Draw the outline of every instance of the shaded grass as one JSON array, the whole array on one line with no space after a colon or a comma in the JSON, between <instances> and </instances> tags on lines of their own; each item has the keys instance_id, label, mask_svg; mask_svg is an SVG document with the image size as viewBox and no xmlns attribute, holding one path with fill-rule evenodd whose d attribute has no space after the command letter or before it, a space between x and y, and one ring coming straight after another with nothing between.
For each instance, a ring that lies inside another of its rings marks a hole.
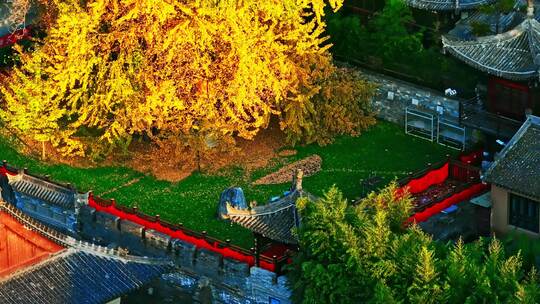
<instances>
[{"instance_id":1,"label":"shaded grass","mask_svg":"<svg viewBox=\"0 0 540 304\"><path fill-rule=\"evenodd\" d=\"M358 137L345 136L337 138L333 144L325 146L311 145L296 148L298 154L280 160L247 176L242 168L230 167L213 174L195 173L178 183L156 180L155 178L124 167L73 168L65 165L48 165L19 154L4 140L0 140L0 158L8 160L11 165L21 168L28 167L30 171L39 174L49 174L52 179L63 182L71 182L81 191L93 190L98 195L115 188L119 189L102 196L106 198L115 198L117 203L129 206L137 206L144 212L151 215L159 214L163 219L175 223L183 223L185 227L201 231L206 230L209 235L222 239L231 239L232 243L248 248L253 245L253 237L247 229L215 219L220 192L228 187L239 186L243 188L248 201L266 202L270 197L278 195L289 188L289 184L252 186L250 182L275 170L280 166L314 154L320 155L323 160L322 171L313 176L304 178L304 189L316 195L320 195L332 184L338 185L346 197L352 199L362 195L361 181L373 172L384 180L381 186L394 179L402 177L408 172L424 168L428 162L442 161L451 150L430 142L405 135L399 126L382 121ZM136 179L141 179L131 185L121 186Z\"/></svg>"}]
</instances>

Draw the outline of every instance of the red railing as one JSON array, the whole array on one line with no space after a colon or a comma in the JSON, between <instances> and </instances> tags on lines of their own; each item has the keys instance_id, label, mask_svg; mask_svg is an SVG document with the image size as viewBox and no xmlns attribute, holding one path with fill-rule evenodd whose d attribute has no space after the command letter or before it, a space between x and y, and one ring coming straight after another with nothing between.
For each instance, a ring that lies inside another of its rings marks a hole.
<instances>
[{"instance_id":1,"label":"red railing","mask_svg":"<svg viewBox=\"0 0 540 304\"><path fill-rule=\"evenodd\" d=\"M459 160L449 160L443 163L432 166L397 182L400 186L396 195L401 195L406 191L414 195L425 191L432 186L444 183L448 178L462 182L463 184L456 187L449 194L434 200L431 204L422 206L414 210L414 214L409 218L407 222L424 222L432 216L453 205L471 198L486 191L490 187L486 184L483 184L480 179L480 169L469 164L472 163L478 163L480 160L479 152L474 152L474 154L460 156Z\"/></svg>"},{"instance_id":2,"label":"red railing","mask_svg":"<svg viewBox=\"0 0 540 304\"><path fill-rule=\"evenodd\" d=\"M105 212L117 216L121 219L131 221L145 227L145 229L153 229L169 236L192 244L199 248L204 249L221 254L224 257L246 263L253 267L258 261L258 266L264 269L280 273L284 265L290 262L290 253L288 252L280 256L273 255L269 256L262 254L256 254L254 247L249 250L231 244L230 240L224 241L208 236L205 231L200 232L189 229L180 224L175 224L162 220L159 215L153 216L148 215L142 212L136 207L129 207L117 205L114 199L109 200L94 196L91 191L88 200L88 205L98 211ZM0 174L18 175L19 169L9 166L5 160L0 168ZM71 184L63 184L52 181L47 177L31 174L30 175L25 167L23 171L28 175L47 181L66 188L71 188Z\"/></svg>"}]
</instances>

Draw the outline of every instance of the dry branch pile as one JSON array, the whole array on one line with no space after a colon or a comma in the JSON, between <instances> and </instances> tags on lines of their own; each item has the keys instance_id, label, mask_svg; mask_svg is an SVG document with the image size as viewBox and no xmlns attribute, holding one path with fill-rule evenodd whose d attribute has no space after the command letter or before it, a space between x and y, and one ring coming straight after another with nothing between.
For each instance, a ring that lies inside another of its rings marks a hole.
<instances>
[{"instance_id":1,"label":"dry branch pile","mask_svg":"<svg viewBox=\"0 0 540 304\"><path fill-rule=\"evenodd\" d=\"M298 169L302 170L305 177L313 175L321 170L322 160L319 155L313 155L308 157L290 164L282 168L275 172L265 176L257 180L252 184L256 185L260 185L277 184L286 183L291 181L293 176Z\"/></svg>"}]
</instances>

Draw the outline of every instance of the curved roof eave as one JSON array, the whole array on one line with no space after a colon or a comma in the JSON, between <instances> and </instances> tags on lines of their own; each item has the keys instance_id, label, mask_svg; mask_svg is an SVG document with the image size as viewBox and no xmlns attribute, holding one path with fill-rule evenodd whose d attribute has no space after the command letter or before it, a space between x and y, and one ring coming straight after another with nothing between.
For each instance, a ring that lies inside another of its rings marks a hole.
<instances>
[{"instance_id":1,"label":"curved roof eave","mask_svg":"<svg viewBox=\"0 0 540 304\"><path fill-rule=\"evenodd\" d=\"M444 36L442 37L443 47L459 59L472 66L487 73L500 77L512 80L527 80L539 76L538 72L540 63L538 59L540 47L540 23L533 18L529 18L513 29L504 33L490 36L481 37L473 41L454 40Z\"/></svg>"},{"instance_id":2,"label":"curved roof eave","mask_svg":"<svg viewBox=\"0 0 540 304\"><path fill-rule=\"evenodd\" d=\"M444 11L465 10L474 9L480 6L493 3L497 0L405 0L405 3L409 6L419 9L435 11Z\"/></svg>"}]
</instances>

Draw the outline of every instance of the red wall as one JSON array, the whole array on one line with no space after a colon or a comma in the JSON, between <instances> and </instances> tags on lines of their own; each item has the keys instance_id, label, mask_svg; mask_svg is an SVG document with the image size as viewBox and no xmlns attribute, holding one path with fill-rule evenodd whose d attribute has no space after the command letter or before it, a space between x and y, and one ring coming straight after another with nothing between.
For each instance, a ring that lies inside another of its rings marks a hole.
<instances>
[{"instance_id":1,"label":"red wall","mask_svg":"<svg viewBox=\"0 0 540 304\"><path fill-rule=\"evenodd\" d=\"M491 77L488 84L488 100L487 107L490 112L518 120L524 120L526 108L535 109L535 102L530 87L525 83L515 82L502 79L501 78Z\"/></svg>"},{"instance_id":2,"label":"red wall","mask_svg":"<svg viewBox=\"0 0 540 304\"><path fill-rule=\"evenodd\" d=\"M62 250L64 248L35 232L28 229L8 214L0 211L0 278L20 269L27 267L45 259L52 253Z\"/></svg>"},{"instance_id":3,"label":"red wall","mask_svg":"<svg viewBox=\"0 0 540 304\"><path fill-rule=\"evenodd\" d=\"M13 44L20 40L21 40L28 37L30 32L29 28L25 28L20 30L19 30L12 34L7 35L0 37L0 48L8 46Z\"/></svg>"}]
</instances>

